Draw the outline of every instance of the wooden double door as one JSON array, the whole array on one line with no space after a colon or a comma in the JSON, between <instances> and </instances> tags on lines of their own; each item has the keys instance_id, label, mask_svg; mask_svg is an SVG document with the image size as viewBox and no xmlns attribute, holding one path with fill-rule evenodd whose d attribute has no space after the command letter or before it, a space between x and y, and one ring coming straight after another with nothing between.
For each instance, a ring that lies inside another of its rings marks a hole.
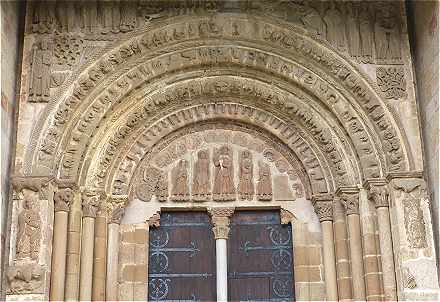
<instances>
[{"instance_id":1,"label":"wooden double door","mask_svg":"<svg viewBox=\"0 0 440 302\"><path fill-rule=\"evenodd\" d=\"M150 230L149 268L149 301L216 301L216 256L215 241L209 216L204 212L167 212L161 214L160 227ZM230 232L228 243L228 301L294 301L293 265L292 248L292 237L290 225L280 225L279 211L236 211L231 219Z\"/></svg>"}]
</instances>

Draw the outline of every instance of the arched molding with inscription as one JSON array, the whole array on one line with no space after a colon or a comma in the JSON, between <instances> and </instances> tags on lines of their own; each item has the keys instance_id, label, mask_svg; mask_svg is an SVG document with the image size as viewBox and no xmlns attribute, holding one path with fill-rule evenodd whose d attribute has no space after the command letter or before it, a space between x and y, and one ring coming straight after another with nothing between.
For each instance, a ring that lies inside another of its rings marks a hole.
<instances>
[{"instance_id":1,"label":"arched molding with inscription","mask_svg":"<svg viewBox=\"0 0 440 302\"><path fill-rule=\"evenodd\" d=\"M301 66L302 83L297 84L305 89L309 87L315 89L321 85L325 93L341 93L335 97L341 97L340 103L344 105L351 104L360 115L370 132L374 133L383 143L375 142L387 157L386 171L395 169L404 170L413 165L405 140L391 112L380 99L376 92L361 73L336 54L309 38L284 28L279 24L269 24L269 18L254 28L247 24L239 38L232 35L229 23L241 21L239 16L226 17L220 16L213 21L192 18L190 22L182 23L177 22L161 32L177 33L177 29L181 29L181 34L161 44L161 53L164 58L169 50L190 44L197 45L197 39L204 38L214 45L216 41L221 41L223 45L227 42L235 45L238 38L241 44L275 54L279 66L269 66L268 62L258 65L258 58L246 59L241 63L248 68L263 69L287 78L294 78L299 75L289 71L293 65ZM36 152L38 137L45 138L45 143L37 148L43 147L55 154L61 154L66 148L66 143L69 139L62 135L74 131L64 128L80 124L88 130L87 125L79 121L81 110L89 115L90 119L94 118L93 113L84 109L94 107L90 102L97 99L99 93L112 81L122 92L125 86L131 89L133 85L123 80L130 77L139 82L139 72L130 72L132 66L139 66L139 63L155 56L158 45L153 45L154 35L158 36L160 31L150 30L148 33L132 38L116 47L100 60L92 65L79 76L77 82L69 89L63 88L69 93L57 99L65 99L64 103L56 105L54 100L48 105L46 113L42 115L42 120L48 120L52 125L42 122L35 128L32 146L28 151L25 169L29 172L36 170L48 170L43 166L39 166L45 156L47 162L53 156ZM220 29L201 37L199 31L190 32L191 25L195 30L208 21L224 25ZM217 65L225 63L219 58L213 61L208 51L204 65ZM170 65L165 66L165 75L156 74L162 78L172 70L173 61L168 57ZM120 92L116 91L111 97L111 101L117 103L121 101L117 96ZM95 104L95 110L103 110L104 105L100 107ZM47 119L51 114L54 118ZM147 83L152 79L147 77ZM154 66L160 69L159 65ZM154 70L151 75L155 75Z\"/></svg>"}]
</instances>

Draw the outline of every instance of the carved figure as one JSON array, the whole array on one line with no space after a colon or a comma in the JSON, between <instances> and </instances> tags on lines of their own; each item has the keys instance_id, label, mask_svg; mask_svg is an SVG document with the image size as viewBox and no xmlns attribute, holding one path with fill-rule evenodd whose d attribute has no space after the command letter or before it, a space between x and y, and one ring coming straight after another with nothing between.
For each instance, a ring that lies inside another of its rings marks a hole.
<instances>
[{"instance_id":1,"label":"carved figure","mask_svg":"<svg viewBox=\"0 0 440 302\"><path fill-rule=\"evenodd\" d=\"M213 160L215 168L215 175L213 193L213 199L216 201L231 201L235 199L235 190L233 174L233 158L232 151L229 146L225 145L220 148L221 149L216 149Z\"/></svg>"},{"instance_id":2,"label":"carved figure","mask_svg":"<svg viewBox=\"0 0 440 302\"><path fill-rule=\"evenodd\" d=\"M388 68L384 67L378 67L376 70L377 83L379 87L384 94L387 99L397 99L401 98L406 97L406 83L404 69L401 67L392 67Z\"/></svg>"},{"instance_id":3,"label":"carved figure","mask_svg":"<svg viewBox=\"0 0 440 302\"><path fill-rule=\"evenodd\" d=\"M54 9L52 0L48 2L40 1L34 1L33 4L32 28L32 32L42 34L51 32L53 28L53 25L55 21Z\"/></svg>"},{"instance_id":4,"label":"carved figure","mask_svg":"<svg viewBox=\"0 0 440 302\"><path fill-rule=\"evenodd\" d=\"M272 199L272 184L271 173L269 165L261 161L260 160L258 164L259 166L259 179L257 183L257 199L260 201L271 201Z\"/></svg>"},{"instance_id":5,"label":"carved figure","mask_svg":"<svg viewBox=\"0 0 440 302\"><path fill-rule=\"evenodd\" d=\"M29 89L29 101L34 102L43 102L47 101L50 96L50 87L51 59L52 55L51 46L46 40L42 40L38 43L34 44L32 52L31 65L31 75Z\"/></svg>"},{"instance_id":6,"label":"carved figure","mask_svg":"<svg viewBox=\"0 0 440 302\"><path fill-rule=\"evenodd\" d=\"M358 14L357 7L353 2L348 2L347 5L348 13L346 19L346 30L348 43L348 47L350 55L354 58L361 58L361 48L360 31L358 21Z\"/></svg>"},{"instance_id":7,"label":"carved figure","mask_svg":"<svg viewBox=\"0 0 440 302\"><path fill-rule=\"evenodd\" d=\"M100 8L101 16L102 34L108 34L110 31L114 33L118 33L120 24L120 16L119 1L107 0L102 0L100 3L101 10Z\"/></svg>"},{"instance_id":8,"label":"carved figure","mask_svg":"<svg viewBox=\"0 0 440 302\"><path fill-rule=\"evenodd\" d=\"M41 231L41 220L38 207L38 193L28 189L23 189L23 209L18 216L18 231L16 245L16 259L24 259L28 258L38 261L40 247Z\"/></svg>"},{"instance_id":9,"label":"carved figure","mask_svg":"<svg viewBox=\"0 0 440 302\"><path fill-rule=\"evenodd\" d=\"M173 169L172 176L172 182L173 186L171 199L174 201L185 201L189 200L188 177L188 173L187 169L188 167L188 163L184 158L178 162L177 166Z\"/></svg>"},{"instance_id":10,"label":"carved figure","mask_svg":"<svg viewBox=\"0 0 440 302\"><path fill-rule=\"evenodd\" d=\"M252 200L254 195L253 172L253 164L252 155L247 149L241 153L240 160L240 170L239 177L240 175L239 188L239 195L242 200Z\"/></svg>"},{"instance_id":11,"label":"carved figure","mask_svg":"<svg viewBox=\"0 0 440 302\"><path fill-rule=\"evenodd\" d=\"M427 248L426 235L425 224L422 211L420 207L420 202L418 199L411 197L408 192L403 200L404 212L404 217L406 233L410 247L413 248Z\"/></svg>"},{"instance_id":12,"label":"carved figure","mask_svg":"<svg viewBox=\"0 0 440 302\"><path fill-rule=\"evenodd\" d=\"M402 60L401 59L401 52L399 23L397 18L394 14L393 9L395 9L392 5L388 5L384 7L379 7L376 12L376 20L374 28L375 39L376 53L376 58L379 63L390 63Z\"/></svg>"},{"instance_id":13,"label":"carved figure","mask_svg":"<svg viewBox=\"0 0 440 302\"><path fill-rule=\"evenodd\" d=\"M74 31L77 24L76 9L76 5L75 1L58 1L56 5L56 18L58 22L58 31L61 32L70 32Z\"/></svg>"},{"instance_id":14,"label":"carved figure","mask_svg":"<svg viewBox=\"0 0 440 302\"><path fill-rule=\"evenodd\" d=\"M41 266L37 264L25 264L27 265L15 266L9 267L6 275L9 286L8 293L13 294L36 293L36 291L40 292L42 284L42 280L43 270Z\"/></svg>"},{"instance_id":15,"label":"carved figure","mask_svg":"<svg viewBox=\"0 0 440 302\"><path fill-rule=\"evenodd\" d=\"M164 175L162 171L156 168L152 167L148 167L144 169L143 177L139 184L137 185L136 190L136 196L140 199L144 201L150 201L153 194L156 195L157 200L162 202L167 200L168 196L168 181L166 175Z\"/></svg>"},{"instance_id":16,"label":"carved figure","mask_svg":"<svg viewBox=\"0 0 440 302\"><path fill-rule=\"evenodd\" d=\"M339 50L344 50L346 46L344 19L341 13L337 8L335 2L331 1L330 4L330 8L327 10L323 19L327 26L327 40Z\"/></svg>"},{"instance_id":17,"label":"carved figure","mask_svg":"<svg viewBox=\"0 0 440 302\"><path fill-rule=\"evenodd\" d=\"M198 158L194 168L194 176L192 189L193 201L208 201L211 187L210 175L209 156L208 150L202 150L198 152Z\"/></svg>"},{"instance_id":18,"label":"carved figure","mask_svg":"<svg viewBox=\"0 0 440 302\"><path fill-rule=\"evenodd\" d=\"M373 53L373 43L374 41L372 33L373 32L372 27L372 14L370 10L370 4L365 2L361 3L359 15L359 30L361 42L361 53L362 57L361 62L364 63L372 63Z\"/></svg>"},{"instance_id":19,"label":"carved figure","mask_svg":"<svg viewBox=\"0 0 440 302\"><path fill-rule=\"evenodd\" d=\"M128 32L134 30L136 26L137 18L137 5L136 1L130 1L128 2L124 2L122 6L121 7L121 13L120 17L121 19L120 28L121 32Z\"/></svg>"},{"instance_id":20,"label":"carved figure","mask_svg":"<svg viewBox=\"0 0 440 302\"><path fill-rule=\"evenodd\" d=\"M325 24L318 12L315 8L307 6L302 6L300 10L300 12L302 15L300 19L304 26L312 32L313 32L318 35L322 36L324 35L326 31Z\"/></svg>"},{"instance_id":21,"label":"carved figure","mask_svg":"<svg viewBox=\"0 0 440 302\"><path fill-rule=\"evenodd\" d=\"M88 33L92 33L97 32L98 22L98 5L97 1L93 0L86 0L81 3L81 30L84 32Z\"/></svg>"}]
</instances>

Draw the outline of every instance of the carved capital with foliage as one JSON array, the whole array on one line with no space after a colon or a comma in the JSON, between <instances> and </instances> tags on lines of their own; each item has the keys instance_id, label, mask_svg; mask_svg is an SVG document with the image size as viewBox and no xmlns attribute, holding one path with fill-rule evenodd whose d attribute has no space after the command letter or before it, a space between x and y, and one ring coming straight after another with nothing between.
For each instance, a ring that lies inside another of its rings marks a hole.
<instances>
[{"instance_id":1,"label":"carved capital with foliage","mask_svg":"<svg viewBox=\"0 0 440 302\"><path fill-rule=\"evenodd\" d=\"M90 217L95 218L97 214L99 204L103 194L104 193L96 191L92 190L86 190L82 195L82 205L83 217Z\"/></svg>"},{"instance_id":2,"label":"carved capital with foliage","mask_svg":"<svg viewBox=\"0 0 440 302\"><path fill-rule=\"evenodd\" d=\"M55 212L63 211L65 212L69 212L71 203L73 202L74 196L74 191L70 188L62 188L64 189L59 189L54 195L54 208Z\"/></svg>"},{"instance_id":3,"label":"carved capital with foliage","mask_svg":"<svg viewBox=\"0 0 440 302\"><path fill-rule=\"evenodd\" d=\"M383 185L371 185L369 190L368 193L368 199L372 201L375 205L376 208L383 207L389 207L389 193L387 187Z\"/></svg>"},{"instance_id":4,"label":"carved capital with foliage","mask_svg":"<svg viewBox=\"0 0 440 302\"><path fill-rule=\"evenodd\" d=\"M108 223L120 224L125 211L125 207L129 198L125 195L121 196L113 196L108 199L109 204Z\"/></svg>"},{"instance_id":5,"label":"carved capital with foliage","mask_svg":"<svg viewBox=\"0 0 440 302\"><path fill-rule=\"evenodd\" d=\"M316 213L320 221L320 222L327 221L333 221L333 194L320 194L318 195L314 195L312 198L312 203L314 207Z\"/></svg>"},{"instance_id":6,"label":"carved capital with foliage","mask_svg":"<svg viewBox=\"0 0 440 302\"><path fill-rule=\"evenodd\" d=\"M230 218L233 214L235 209L233 208L212 208L208 210L212 223L215 226L211 229L213 230L215 239L228 239L230 229L229 226L230 222Z\"/></svg>"}]
</instances>

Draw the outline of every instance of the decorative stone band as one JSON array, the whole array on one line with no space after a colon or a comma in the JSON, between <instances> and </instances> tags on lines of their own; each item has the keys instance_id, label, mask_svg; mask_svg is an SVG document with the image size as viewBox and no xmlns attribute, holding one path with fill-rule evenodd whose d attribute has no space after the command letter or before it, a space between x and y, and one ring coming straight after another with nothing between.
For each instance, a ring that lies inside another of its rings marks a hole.
<instances>
[{"instance_id":1,"label":"decorative stone band","mask_svg":"<svg viewBox=\"0 0 440 302\"><path fill-rule=\"evenodd\" d=\"M229 226L230 222L230 218L234 212L235 208L212 208L208 209L209 216L211 216L211 220L214 226L212 229L213 230L215 239L228 239L229 232L230 230Z\"/></svg>"},{"instance_id":2,"label":"decorative stone band","mask_svg":"<svg viewBox=\"0 0 440 302\"><path fill-rule=\"evenodd\" d=\"M314 207L316 213L320 221L320 222L327 221L333 221L333 194L316 194L312 196L312 203Z\"/></svg>"},{"instance_id":3,"label":"decorative stone band","mask_svg":"<svg viewBox=\"0 0 440 302\"><path fill-rule=\"evenodd\" d=\"M63 189L59 189L54 195L54 211L56 212L60 211L69 212L70 208L70 204L73 202L74 194L73 190L70 188L65 188Z\"/></svg>"},{"instance_id":4,"label":"decorative stone band","mask_svg":"<svg viewBox=\"0 0 440 302\"><path fill-rule=\"evenodd\" d=\"M124 214L126 203L127 205L128 196L124 195L122 196L113 196L108 199L108 223L111 224L120 224L123 216Z\"/></svg>"}]
</instances>

